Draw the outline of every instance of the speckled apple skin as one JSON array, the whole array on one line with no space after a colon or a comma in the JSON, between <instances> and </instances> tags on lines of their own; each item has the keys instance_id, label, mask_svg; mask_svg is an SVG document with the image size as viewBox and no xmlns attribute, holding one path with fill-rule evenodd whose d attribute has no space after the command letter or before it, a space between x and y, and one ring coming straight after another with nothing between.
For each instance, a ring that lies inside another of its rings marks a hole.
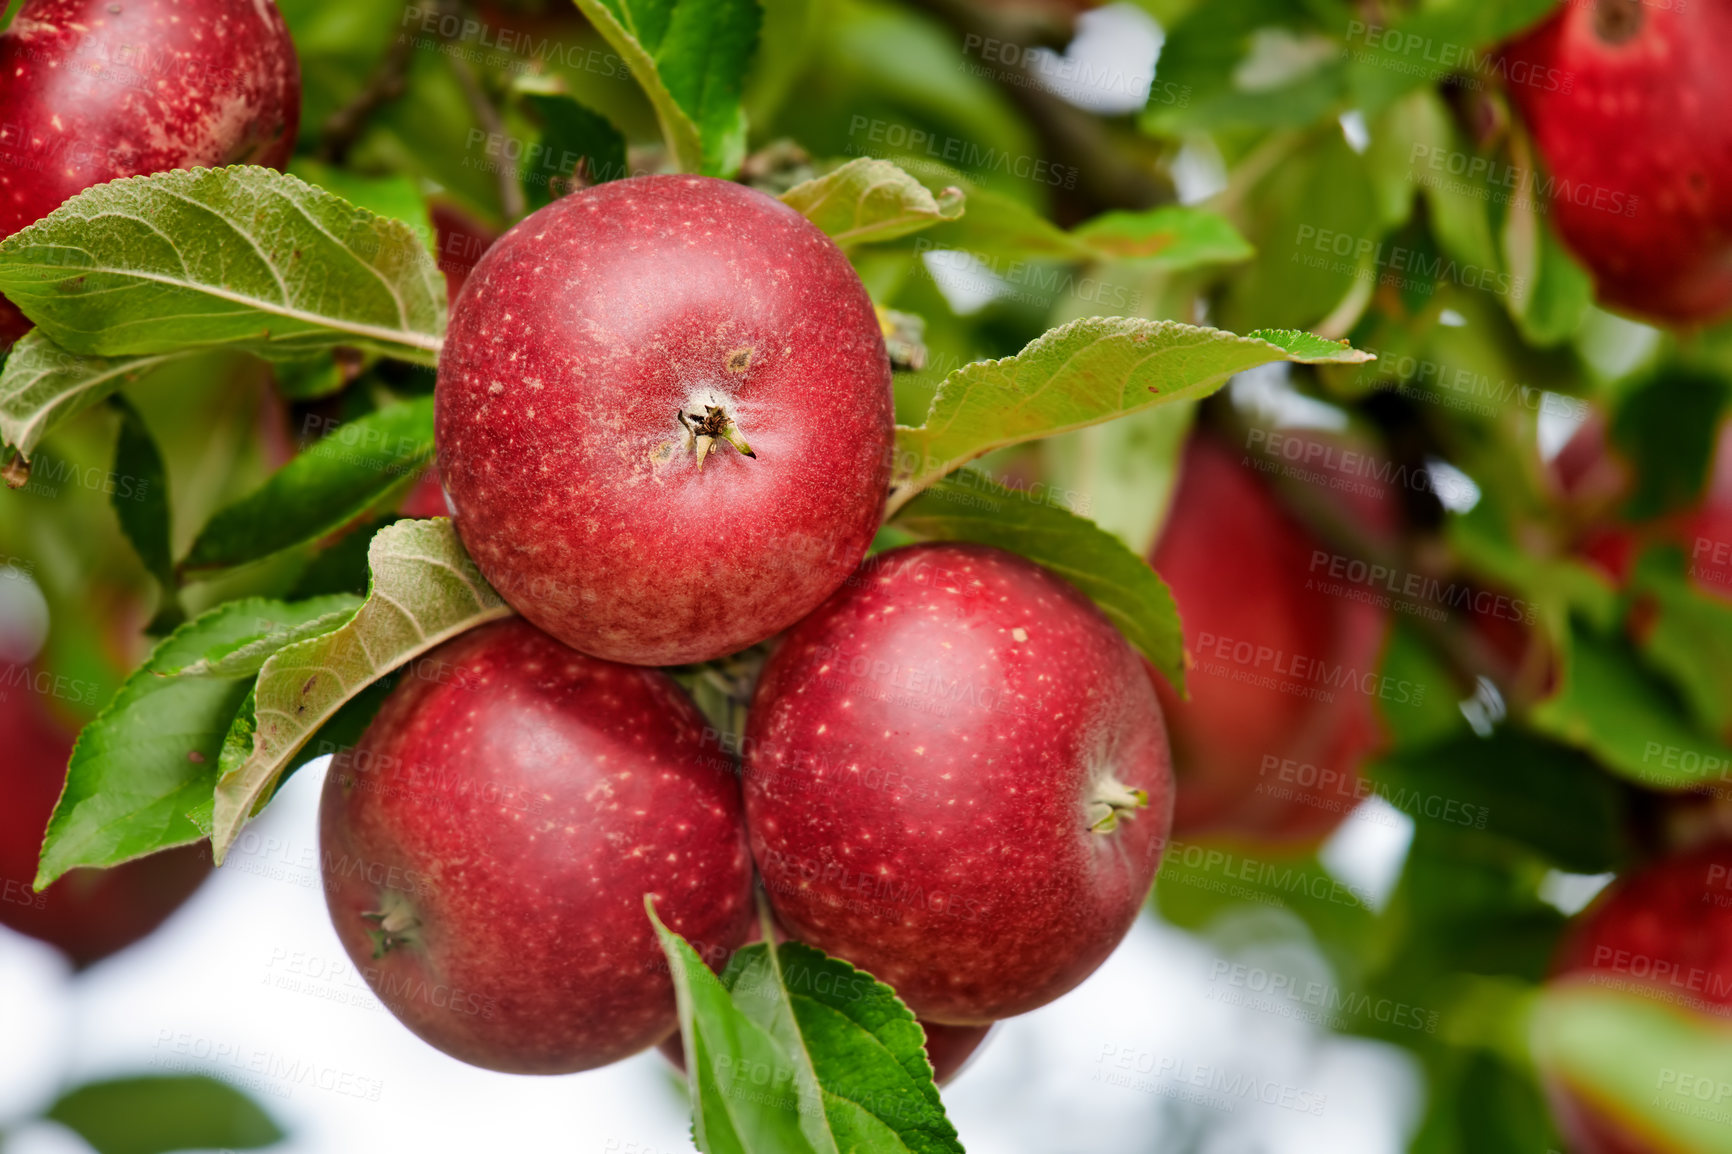
<instances>
[{"instance_id":1,"label":"speckled apple skin","mask_svg":"<svg viewBox=\"0 0 1732 1154\"><path fill-rule=\"evenodd\" d=\"M177 847L107 869L74 868L40 894L30 889L47 825L63 788L77 731L50 712L50 699L28 687L35 680L49 676L33 668L0 661L0 888L0 924L55 946L80 970L145 937L182 905L212 871L210 851L204 844Z\"/></svg>"},{"instance_id":2,"label":"speckled apple skin","mask_svg":"<svg viewBox=\"0 0 1732 1154\"><path fill-rule=\"evenodd\" d=\"M704 735L702 716L666 674L587 658L515 618L473 630L437 649L415 668L438 673L400 683L355 749L333 761L321 798L321 855L328 905L339 939L377 994L409 1029L447 1054L478 1066L513 1073L556 1074L599 1067L655 1044L678 1024L671 982L643 902L651 893L666 925L707 950L730 951L744 940L751 917L751 863L744 837L737 776ZM419 922L416 938L377 957L367 914L403 902Z\"/></svg>"},{"instance_id":3,"label":"speckled apple skin","mask_svg":"<svg viewBox=\"0 0 1732 1154\"><path fill-rule=\"evenodd\" d=\"M1162 713L1140 659L1095 606L1067 583L1024 559L990 547L947 543L902 548L874 557L815 613L790 632L765 667L747 725L745 795L752 849L778 917L791 936L849 961L890 984L921 1019L957 1025L982 1024L1039 1007L1073 988L1097 968L1130 928L1154 877L1171 819L1172 777ZM1148 794L1148 804L1107 833L1091 832L1087 796L1107 773Z\"/></svg>"},{"instance_id":4,"label":"speckled apple skin","mask_svg":"<svg viewBox=\"0 0 1732 1154\"><path fill-rule=\"evenodd\" d=\"M1386 610L1310 588L1313 557L1326 547L1280 505L1266 482L1227 445L1203 432L1188 441L1171 511L1150 560L1174 594L1194 664L1187 674L1188 699L1181 700L1161 678L1156 680L1169 728L1178 783L1174 828L1177 838L1222 837L1288 845L1310 844L1325 837L1363 800L1358 767L1383 740L1373 698L1347 689L1335 689L1327 703L1282 688L1306 687L1294 678L1275 676L1273 685L1238 679L1270 673L1269 665L1303 659L1375 673L1389 625ZM1283 656L1260 665L1224 661L1204 641L1226 639ZM1370 527L1375 510L1357 519ZM1280 768L1288 762L1317 772Z\"/></svg>"},{"instance_id":5,"label":"speckled apple skin","mask_svg":"<svg viewBox=\"0 0 1732 1154\"><path fill-rule=\"evenodd\" d=\"M481 258L456 301L436 389L436 434L441 475L462 540L489 580L523 616L580 651L618 661L664 665L713 659L764 640L806 615L857 566L879 524L888 480L893 419L889 364L868 294L838 248L799 214L766 195L733 183L695 176L652 176L609 183L564 197L520 222ZM700 470L690 452L657 462L660 448L680 443L677 414L695 389L724 393L755 460L722 443Z\"/></svg>"},{"instance_id":6,"label":"speckled apple skin","mask_svg":"<svg viewBox=\"0 0 1732 1154\"><path fill-rule=\"evenodd\" d=\"M271 0L27 0L0 39L0 239L40 219L76 193L111 180L182 168L253 164L282 168L292 154L301 112L298 60L283 18ZM29 329L27 319L0 296L0 347Z\"/></svg>"},{"instance_id":7,"label":"speckled apple skin","mask_svg":"<svg viewBox=\"0 0 1732 1154\"><path fill-rule=\"evenodd\" d=\"M1717 841L1660 861L1616 881L1580 915L1566 936L1553 965L1553 981L1582 982L1656 997L1689 1012L1717 1016L1732 1030L1732 841ZM1572 1154L1663 1154L1668 1147L1640 1136L1635 1124L1586 1099L1553 1075L1545 1083L1555 1118Z\"/></svg>"},{"instance_id":8,"label":"speckled apple skin","mask_svg":"<svg viewBox=\"0 0 1732 1154\"><path fill-rule=\"evenodd\" d=\"M1550 216L1570 249L1593 271L1602 304L1665 323L1703 323L1732 312L1732 121L1724 113L1732 97L1732 72L1725 67L1726 47L1732 43L1732 5L1713 0L1683 4L1561 4L1551 18L1506 50L1505 74L1533 80L1506 86L1555 185L1549 203ZM1633 36L1611 43L1598 32L1602 6L1636 22Z\"/></svg>"}]
</instances>

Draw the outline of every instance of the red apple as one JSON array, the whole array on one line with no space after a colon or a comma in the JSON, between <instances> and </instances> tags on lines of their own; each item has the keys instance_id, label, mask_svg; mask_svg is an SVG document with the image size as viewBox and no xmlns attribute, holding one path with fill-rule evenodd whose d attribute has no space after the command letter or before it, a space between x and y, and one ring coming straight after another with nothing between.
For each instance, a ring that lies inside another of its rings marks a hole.
<instances>
[{"instance_id":1,"label":"red apple","mask_svg":"<svg viewBox=\"0 0 1732 1154\"><path fill-rule=\"evenodd\" d=\"M0 734L4 734L5 754L0 760L0 923L57 947L81 970L149 934L188 898L212 870L208 848L195 845L170 850L109 869L73 869L40 894L31 889L47 824L63 787L76 734L54 717L42 689L52 692L55 677L26 665L0 663Z\"/></svg>"},{"instance_id":2,"label":"red apple","mask_svg":"<svg viewBox=\"0 0 1732 1154\"><path fill-rule=\"evenodd\" d=\"M598 1067L646 1048L676 1028L672 985L643 898L652 893L664 923L697 945L726 952L742 943L751 920L751 863L744 839L737 782L730 766L705 749L703 716L665 673L589 659L516 618L478 628L440 646L393 692L357 746L335 758L324 785L320 819L322 867L332 921L347 952L387 1007L424 1041L465 1062L509 1073L562 1073Z\"/></svg>"},{"instance_id":3,"label":"red apple","mask_svg":"<svg viewBox=\"0 0 1732 1154\"><path fill-rule=\"evenodd\" d=\"M0 239L36 221L82 190L110 180L181 168L253 163L281 168L292 152L300 114L299 68L286 25L274 4L249 0L25 0L0 42ZM29 322L0 296L0 348L28 330Z\"/></svg>"},{"instance_id":4,"label":"red apple","mask_svg":"<svg viewBox=\"0 0 1732 1154\"><path fill-rule=\"evenodd\" d=\"M1318 840L1337 826L1362 798L1359 765L1382 741L1374 697L1358 690L1364 677L1376 675L1389 614L1370 601L1340 594L1361 591L1350 579L1336 577L1338 555L1286 510L1252 464L1207 433L1198 433L1186 446L1170 516L1150 560L1175 595L1192 664L1186 675L1190 698L1180 701L1163 679L1156 679L1170 730L1178 789L1174 826L1177 837L1236 836L1263 842L1305 843ZM1361 521L1389 520L1389 510L1362 512Z\"/></svg>"},{"instance_id":5,"label":"red apple","mask_svg":"<svg viewBox=\"0 0 1732 1154\"><path fill-rule=\"evenodd\" d=\"M429 213L436 239L436 263L446 277L449 301L454 301L478 261L498 238L498 234L456 206L443 200L431 203Z\"/></svg>"},{"instance_id":6,"label":"red apple","mask_svg":"<svg viewBox=\"0 0 1732 1154\"><path fill-rule=\"evenodd\" d=\"M1659 321L1682 324L1710 322L1732 311L1732 122L1723 113L1732 96L1732 74L1725 66L1725 47L1732 42L1732 6L1719 2L1639 3L1634 0L1587 0L1559 5L1552 17L1506 49L1505 73L1515 79L1508 87L1548 171L1537 192L1549 198L1550 214L1567 246L1592 270L1602 304Z\"/></svg>"},{"instance_id":7,"label":"red apple","mask_svg":"<svg viewBox=\"0 0 1732 1154\"><path fill-rule=\"evenodd\" d=\"M488 579L529 620L583 653L640 665L710 660L760 642L804 617L857 566L879 525L889 473L892 418L889 364L872 304L842 252L802 216L766 195L736 184L694 176L654 176L608 183L564 197L517 224L481 258L456 302L439 372L436 420L439 468L462 539Z\"/></svg>"},{"instance_id":8,"label":"red apple","mask_svg":"<svg viewBox=\"0 0 1732 1154\"><path fill-rule=\"evenodd\" d=\"M792 937L844 958L891 985L923 1021L979 1026L1044 1005L1088 978L1128 931L1149 889L1171 821L1172 778L1161 711L1140 659L1095 606L1067 583L1028 561L991 547L945 543L915 546L878 555L787 636L765 667L747 723L745 793L751 845L779 921Z\"/></svg>"},{"instance_id":9,"label":"red apple","mask_svg":"<svg viewBox=\"0 0 1732 1154\"><path fill-rule=\"evenodd\" d=\"M1732 1024L1732 842L1718 841L1658 862L1613 884L1579 917L1563 943L1553 969L1553 981L1587 983L1644 995ZM1549 1077L1547 1088L1556 1119L1572 1154L1661 1154L1669 1148L1642 1137L1632 1121L1615 1116L1605 1105L1591 1102L1556 1077Z\"/></svg>"}]
</instances>

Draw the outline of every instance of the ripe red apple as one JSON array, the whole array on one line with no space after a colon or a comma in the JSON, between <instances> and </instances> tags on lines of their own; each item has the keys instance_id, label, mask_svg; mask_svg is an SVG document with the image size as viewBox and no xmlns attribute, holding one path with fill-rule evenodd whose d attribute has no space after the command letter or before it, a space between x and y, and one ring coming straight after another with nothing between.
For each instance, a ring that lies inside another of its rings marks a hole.
<instances>
[{"instance_id":1,"label":"ripe red apple","mask_svg":"<svg viewBox=\"0 0 1732 1154\"><path fill-rule=\"evenodd\" d=\"M809 222L771 197L733 183L693 176L653 176L608 183L566 196L518 223L481 258L456 302L438 376L436 423L439 468L462 539L491 583L529 620L583 653L640 665L709 660L755 644L800 620L844 580L863 556L880 521L889 472L892 419L889 364L872 304L842 252Z\"/></svg>"},{"instance_id":2,"label":"ripe red apple","mask_svg":"<svg viewBox=\"0 0 1732 1154\"><path fill-rule=\"evenodd\" d=\"M298 58L276 5L259 0L25 0L0 41L0 240L43 217L76 193L105 181L181 168L252 164L282 167L292 154L300 113ZM28 320L0 296L0 348L29 329Z\"/></svg>"},{"instance_id":3,"label":"ripe red apple","mask_svg":"<svg viewBox=\"0 0 1732 1154\"><path fill-rule=\"evenodd\" d=\"M321 800L321 859L329 909L342 945L388 1008L419 1037L462 1061L510 1073L564 1073L601 1066L655 1044L677 1026L673 988L643 898L654 893L663 922L689 940L725 952L742 943L751 919L751 863L745 843L737 782L730 765L704 748L704 718L665 673L589 659L515 618L474 629L437 649L392 694L357 746L332 762Z\"/></svg>"},{"instance_id":4,"label":"ripe red apple","mask_svg":"<svg viewBox=\"0 0 1732 1154\"><path fill-rule=\"evenodd\" d=\"M792 937L843 958L890 984L923 1021L976 1026L1042 1006L1089 977L1128 931L1149 889L1171 821L1172 777L1161 711L1140 659L1095 606L1070 585L1021 557L983 546L945 543L910 547L875 556L820 608L790 632L766 665L749 716L744 777L751 846L780 923Z\"/></svg>"},{"instance_id":5,"label":"ripe red apple","mask_svg":"<svg viewBox=\"0 0 1732 1154\"><path fill-rule=\"evenodd\" d=\"M109 869L75 869L38 894L31 888L46 827L63 786L76 734L53 715L41 689L52 691L56 679L27 665L0 663L0 734L4 735L5 754L0 757L0 923L55 946L81 969L115 953L150 933L186 900L212 870L208 848L196 845L166 851Z\"/></svg>"},{"instance_id":6,"label":"ripe red apple","mask_svg":"<svg viewBox=\"0 0 1732 1154\"><path fill-rule=\"evenodd\" d=\"M1248 459L1204 432L1187 443L1171 511L1150 560L1175 595L1193 664L1186 674L1190 699L1181 701L1163 679L1156 678L1171 735L1178 790L1174 826L1177 837L1236 836L1263 842L1306 843L1325 836L1360 802L1359 765L1382 741L1374 696L1358 691L1364 676L1376 674L1389 614L1371 601L1340 594L1360 592L1333 551L1285 509ZM1390 510L1363 510L1362 522L1390 519Z\"/></svg>"},{"instance_id":7,"label":"ripe red apple","mask_svg":"<svg viewBox=\"0 0 1732 1154\"><path fill-rule=\"evenodd\" d=\"M1553 981L1588 983L1649 996L1732 1024L1732 842L1718 841L1662 860L1614 883L1580 916L1565 939L1553 968ZM1643 1137L1630 1120L1620 1118L1552 1076L1546 1085L1555 1118L1573 1154L1662 1154L1667 1148Z\"/></svg>"},{"instance_id":8,"label":"ripe red apple","mask_svg":"<svg viewBox=\"0 0 1732 1154\"><path fill-rule=\"evenodd\" d=\"M1732 306L1732 123L1723 113L1732 95L1732 73L1724 67L1724 47L1732 41L1732 7L1722 3L1641 3L1634 0L1589 0L1559 5L1552 17L1506 49L1505 73L1513 78L1508 92L1527 125L1548 173L1537 192L1549 196L1550 214L1567 246L1592 270L1602 304L1663 322L1695 325L1724 316Z\"/></svg>"},{"instance_id":9,"label":"ripe red apple","mask_svg":"<svg viewBox=\"0 0 1732 1154\"><path fill-rule=\"evenodd\" d=\"M1705 592L1732 597L1732 420L1722 424L1701 497L1691 506L1638 525L1622 519L1619 510L1631 493L1634 470L1610 445L1605 420L1597 415L1581 427L1551 462L1550 475L1559 500L1569 516L1578 523L1572 548L1618 584L1626 582L1639 555L1650 546L1667 542L1684 551L1692 583Z\"/></svg>"}]
</instances>

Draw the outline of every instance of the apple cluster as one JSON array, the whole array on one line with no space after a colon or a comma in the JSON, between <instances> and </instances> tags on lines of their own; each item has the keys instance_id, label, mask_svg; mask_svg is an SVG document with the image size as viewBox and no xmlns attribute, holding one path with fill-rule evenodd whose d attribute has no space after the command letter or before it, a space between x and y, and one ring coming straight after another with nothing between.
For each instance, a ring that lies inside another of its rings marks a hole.
<instances>
[{"instance_id":1,"label":"apple cluster","mask_svg":"<svg viewBox=\"0 0 1732 1154\"><path fill-rule=\"evenodd\" d=\"M435 396L439 477L459 534L486 577L520 615L471 630L434 652L441 679L410 679L394 690L358 745L334 759L320 806L327 901L340 939L402 1022L444 1052L495 1070L548 1074L596 1067L669 1039L678 1024L671 978L642 902L716 966L752 937L760 888L781 933L851 962L893 987L924 1024L944 1074L999 1020L1051 1002L1092 974L1128 930L1149 890L1168 831L1174 791L1162 711L1146 665L1091 600L1037 564L983 544L926 543L866 556L883 514L892 450L890 367L875 311L843 252L801 215L756 190L706 177L658 176L614 182L567 196L512 227L477 263L456 300ZM722 736L663 667L710 661L769 647L742 733ZM432 990L467 990L477 997L433 999Z\"/></svg>"}]
</instances>

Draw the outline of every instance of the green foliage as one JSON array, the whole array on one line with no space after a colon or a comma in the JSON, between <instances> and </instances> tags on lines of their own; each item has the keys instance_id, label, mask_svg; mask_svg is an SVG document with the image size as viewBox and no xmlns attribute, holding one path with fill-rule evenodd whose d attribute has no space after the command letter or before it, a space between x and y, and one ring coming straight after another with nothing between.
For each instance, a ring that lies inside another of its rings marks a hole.
<instances>
[{"instance_id":1,"label":"green foliage","mask_svg":"<svg viewBox=\"0 0 1732 1154\"><path fill-rule=\"evenodd\" d=\"M213 1149L257 1149L274 1145L286 1136L273 1120L245 1094L221 1081L200 1075L122 1077L80 1085L60 1097L47 1111L46 1117L74 1131L99 1154L169 1154L174 1151Z\"/></svg>"},{"instance_id":2,"label":"green foliage","mask_svg":"<svg viewBox=\"0 0 1732 1154\"><path fill-rule=\"evenodd\" d=\"M698 1147L713 1154L858 1151L862 1154L960 1154L962 1147L938 1097L919 1024L890 988L846 963L799 943L749 945L734 955L719 979L685 941L663 925L645 898L674 979Z\"/></svg>"}]
</instances>

